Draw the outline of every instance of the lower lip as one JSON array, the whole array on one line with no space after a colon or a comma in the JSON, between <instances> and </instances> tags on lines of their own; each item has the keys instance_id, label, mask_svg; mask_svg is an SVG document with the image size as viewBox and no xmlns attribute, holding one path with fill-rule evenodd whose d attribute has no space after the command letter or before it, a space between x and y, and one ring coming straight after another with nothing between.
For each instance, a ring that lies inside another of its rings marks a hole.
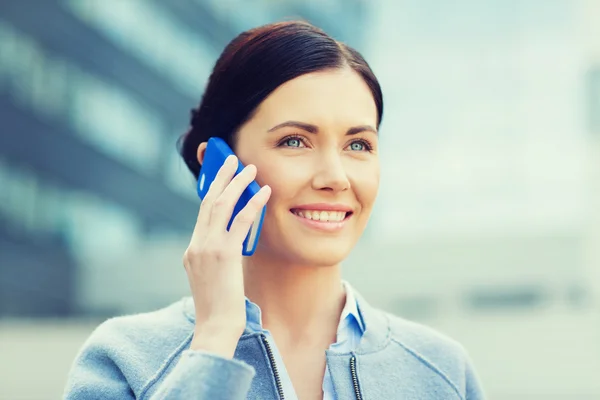
<instances>
[{"instance_id":1,"label":"lower lip","mask_svg":"<svg viewBox=\"0 0 600 400\"><path fill-rule=\"evenodd\" d=\"M332 232L338 231L342 229L350 218L352 214L348 216L342 221L328 222L308 219L297 215L290 211L290 213L294 216L301 222L307 226L314 229L323 231Z\"/></svg>"}]
</instances>

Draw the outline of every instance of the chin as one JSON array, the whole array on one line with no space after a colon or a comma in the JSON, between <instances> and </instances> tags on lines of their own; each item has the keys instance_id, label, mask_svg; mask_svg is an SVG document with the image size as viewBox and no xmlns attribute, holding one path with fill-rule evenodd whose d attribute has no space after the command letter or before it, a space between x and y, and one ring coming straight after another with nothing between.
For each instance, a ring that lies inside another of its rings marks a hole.
<instances>
[{"instance_id":1,"label":"chin","mask_svg":"<svg viewBox=\"0 0 600 400\"><path fill-rule=\"evenodd\" d=\"M337 238L315 238L306 239L296 238L281 238L275 246L281 257L285 259L288 264L305 265L319 267L329 267L338 265L348 256L353 247L353 243L349 243L349 239Z\"/></svg>"},{"instance_id":2,"label":"chin","mask_svg":"<svg viewBox=\"0 0 600 400\"><path fill-rule=\"evenodd\" d=\"M343 262L347 255L348 254L333 254L329 253L313 254L299 254L297 253L293 255L296 262L301 265L305 265L317 267L331 267L336 266Z\"/></svg>"},{"instance_id":3,"label":"chin","mask_svg":"<svg viewBox=\"0 0 600 400\"><path fill-rule=\"evenodd\" d=\"M301 265L319 267L329 267L338 265L346 259L358 241L362 228L356 221L352 221L344 227L336 231L334 230L329 232L300 225L294 220L290 223L287 213L281 218L265 219L261 236L261 252L263 256L278 259L289 265Z\"/></svg>"}]
</instances>

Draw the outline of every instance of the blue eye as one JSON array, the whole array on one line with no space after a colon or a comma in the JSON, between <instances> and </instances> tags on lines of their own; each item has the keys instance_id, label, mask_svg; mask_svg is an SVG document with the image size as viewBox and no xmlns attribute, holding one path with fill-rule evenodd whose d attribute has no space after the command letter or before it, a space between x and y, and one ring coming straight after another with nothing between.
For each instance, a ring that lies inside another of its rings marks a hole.
<instances>
[{"instance_id":1,"label":"blue eye","mask_svg":"<svg viewBox=\"0 0 600 400\"><path fill-rule=\"evenodd\" d=\"M350 146L351 150L356 151L361 151L365 150L365 146L364 143L360 142L353 142Z\"/></svg>"},{"instance_id":2,"label":"blue eye","mask_svg":"<svg viewBox=\"0 0 600 400\"><path fill-rule=\"evenodd\" d=\"M287 147L294 147L296 148L303 147L302 139L294 137L291 137L286 139L281 143L283 144Z\"/></svg>"},{"instance_id":3,"label":"blue eye","mask_svg":"<svg viewBox=\"0 0 600 400\"><path fill-rule=\"evenodd\" d=\"M356 140L349 145L348 147L350 151L364 152L366 151L371 152L373 148L369 142L365 140L361 139L362 140Z\"/></svg>"}]
</instances>

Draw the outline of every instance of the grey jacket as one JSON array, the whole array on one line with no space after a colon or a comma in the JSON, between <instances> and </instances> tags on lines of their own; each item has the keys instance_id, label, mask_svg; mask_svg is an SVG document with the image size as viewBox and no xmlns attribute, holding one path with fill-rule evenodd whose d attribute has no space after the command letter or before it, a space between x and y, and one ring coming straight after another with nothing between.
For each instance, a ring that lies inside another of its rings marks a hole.
<instances>
[{"instance_id":1,"label":"grey jacket","mask_svg":"<svg viewBox=\"0 0 600 400\"><path fill-rule=\"evenodd\" d=\"M240 338L233 361L203 352L188 350L194 329L194 311L192 298L188 297L158 311L136 315L113 318L100 325L83 346L71 369L65 391L65 399L193 399L202 400L281 399L281 386L271 352L261 334L246 332ZM372 307L357 293L357 301L366 329L357 351L345 354L326 353L327 368L330 372L337 399L470 400L482 400L484 395L465 350L461 345L429 328L394 316Z\"/></svg>"}]
</instances>

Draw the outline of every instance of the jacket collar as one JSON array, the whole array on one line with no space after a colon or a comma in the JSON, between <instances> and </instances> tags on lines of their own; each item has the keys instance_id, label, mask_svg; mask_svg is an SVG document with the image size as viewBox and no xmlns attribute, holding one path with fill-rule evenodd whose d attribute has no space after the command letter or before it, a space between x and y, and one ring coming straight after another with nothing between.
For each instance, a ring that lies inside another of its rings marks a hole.
<instances>
[{"instance_id":1,"label":"jacket collar","mask_svg":"<svg viewBox=\"0 0 600 400\"><path fill-rule=\"evenodd\" d=\"M353 287L348 282L344 280L342 282L346 297L344 306L341 312L339 325L337 331L339 335L345 326L355 323L358 330L360 330L360 336L364 335L364 325L363 320L359 311L357 302ZM245 331L244 332L249 334L259 332L263 330L262 317L262 312L259 306L246 297L245 301L246 309L246 318L247 322Z\"/></svg>"},{"instance_id":2,"label":"jacket collar","mask_svg":"<svg viewBox=\"0 0 600 400\"><path fill-rule=\"evenodd\" d=\"M366 354L376 352L381 350L389 344L391 335L390 324L387 315L382 311L371 306L358 291L352 289L353 295L356 300L357 307L364 324L364 332L358 347L355 352L357 354ZM183 299L183 311L187 318L193 323L195 322L195 313L193 300L190 296ZM255 335L251 330L246 329L242 337Z\"/></svg>"},{"instance_id":3,"label":"jacket collar","mask_svg":"<svg viewBox=\"0 0 600 400\"><path fill-rule=\"evenodd\" d=\"M357 354L364 354L376 352L381 350L389 344L391 335L390 323L387 315L382 311L371 306L358 291L354 291L358 308L363 320L365 326L365 330L362 338L356 351Z\"/></svg>"}]
</instances>

